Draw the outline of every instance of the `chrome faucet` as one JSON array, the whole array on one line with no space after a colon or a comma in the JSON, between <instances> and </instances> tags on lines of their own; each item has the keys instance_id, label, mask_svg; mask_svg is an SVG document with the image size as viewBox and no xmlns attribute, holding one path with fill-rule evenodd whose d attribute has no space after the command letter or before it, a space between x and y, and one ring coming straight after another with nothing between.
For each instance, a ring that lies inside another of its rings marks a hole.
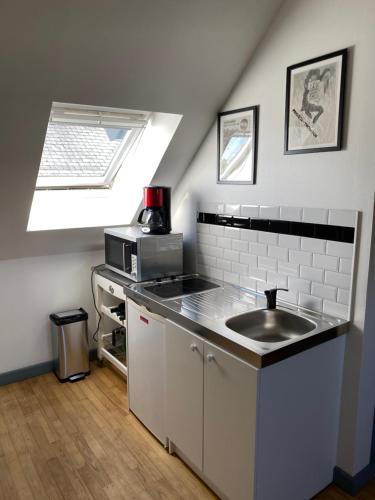
<instances>
[{"instance_id":1,"label":"chrome faucet","mask_svg":"<svg viewBox=\"0 0 375 500\"><path fill-rule=\"evenodd\" d=\"M272 288L274 289L265 290L264 293L266 297L267 301L267 309L275 309L276 307L277 293L277 291L281 290L282 291L288 291L288 289L282 288Z\"/></svg>"}]
</instances>

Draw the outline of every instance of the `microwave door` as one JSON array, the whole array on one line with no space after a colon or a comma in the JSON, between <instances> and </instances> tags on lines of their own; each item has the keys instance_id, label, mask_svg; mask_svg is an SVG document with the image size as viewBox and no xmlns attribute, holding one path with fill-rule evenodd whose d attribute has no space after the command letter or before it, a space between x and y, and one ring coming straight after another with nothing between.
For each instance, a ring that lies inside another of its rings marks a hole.
<instances>
[{"instance_id":1,"label":"microwave door","mask_svg":"<svg viewBox=\"0 0 375 500\"><path fill-rule=\"evenodd\" d=\"M125 259L124 240L120 238L110 235L105 234L105 258L106 262L113 270L117 270L121 272L125 272Z\"/></svg>"}]
</instances>

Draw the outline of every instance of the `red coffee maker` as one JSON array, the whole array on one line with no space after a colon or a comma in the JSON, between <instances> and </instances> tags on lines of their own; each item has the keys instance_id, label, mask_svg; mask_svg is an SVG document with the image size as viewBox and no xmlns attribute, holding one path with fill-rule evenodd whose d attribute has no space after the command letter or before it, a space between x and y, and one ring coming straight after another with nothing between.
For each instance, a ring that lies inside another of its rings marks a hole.
<instances>
[{"instance_id":1,"label":"red coffee maker","mask_svg":"<svg viewBox=\"0 0 375 500\"><path fill-rule=\"evenodd\" d=\"M138 219L138 224L140 224L142 232L149 234L167 234L171 232L171 217L170 213L171 191L171 187L159 186L148 186L144 188L144 204L145 208L140 212Z\"/></svg>"}]
</instances>

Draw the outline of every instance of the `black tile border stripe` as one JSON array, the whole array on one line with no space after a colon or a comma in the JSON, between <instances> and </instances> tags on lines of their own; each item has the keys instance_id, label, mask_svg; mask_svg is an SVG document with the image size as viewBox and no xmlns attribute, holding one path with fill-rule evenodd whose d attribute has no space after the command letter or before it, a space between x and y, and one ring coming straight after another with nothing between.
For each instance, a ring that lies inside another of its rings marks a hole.
<instances>
[{"instance_id":1,"label":"black tile border stripe","mask_svg":"<svg viewBox=\"0 0 375 500\"><path fill-rule=\"evenodd\" d=\"M199 212L197 218L197 222L205 224L218 225L268 232L328 240L354 244L355 232L355 227L338 226L326 224L318 224L302 222L289 221L269 219L251 218L227 215Z\"/></svg>"}]
</instances>

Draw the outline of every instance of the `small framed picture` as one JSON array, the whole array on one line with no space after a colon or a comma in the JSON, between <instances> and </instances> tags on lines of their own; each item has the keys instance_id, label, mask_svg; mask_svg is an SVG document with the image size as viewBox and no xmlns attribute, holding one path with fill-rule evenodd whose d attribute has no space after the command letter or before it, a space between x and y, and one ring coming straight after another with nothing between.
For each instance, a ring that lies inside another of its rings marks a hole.
<instances>
[{"instance_id":1,"label":"small framed picture","mask_svg":"<svg viewBox=\"0 0 375 500\"><path fill-rule=\"evenodd\" d=\"M217 182L221 184L255 184L257 143L258 111L258 106L254 106L230 111L223 112L218 114L218 163Z\"/></svg>"},{"instance_id":2,"label":"small framed picture","mask_svg":"<svg viewBox=\"0 0 375 500\"><path fill-rule=\"evenodd\" d=\"M287 68L285 127L285 143L284 154L293 154L340 150L342 143L343 114L347 56L347 48L339 51L332 53L291 66Z\"/></svg>"}]
</instances>

